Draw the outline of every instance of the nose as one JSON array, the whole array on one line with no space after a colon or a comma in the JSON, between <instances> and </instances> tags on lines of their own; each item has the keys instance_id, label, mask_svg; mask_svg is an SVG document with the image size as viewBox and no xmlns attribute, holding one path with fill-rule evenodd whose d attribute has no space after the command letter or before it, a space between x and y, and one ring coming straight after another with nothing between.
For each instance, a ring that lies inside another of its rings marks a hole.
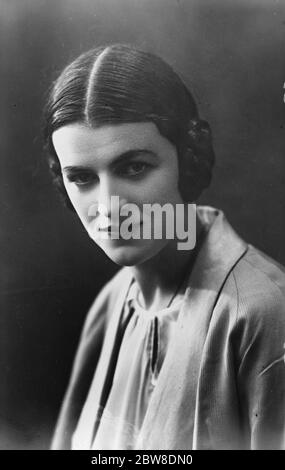
<instances>
[{"instance_id":1,"label":"nose","mask_svg":"<svg viewBox=\"0 0 285 470\"><path fill-rule=\"evenodd\" d=\"M121 191L116 183L115 179L107 175L101 175L98 184L96 188L96 193L94 194L93 205L89 209L89 215L93 218L100 215L110 220L113 211L118 210L119 206L126 203L126 200L120 195Z\"/></svg>"},{"instance_id":2,"label":"nose","mask_svg":"<svg viewBox=\"0 0 285 470\"><path fill-rule=\"evenodd\" d=\"M99 184L97 201L96 201L98 206L97 209L99 214L104 216L110 218L111 212L111 197L115 195L114 191L115 189L113 184L111 178L108 177L104 175L102 176L101 176Z\"/></svg>"}]
</instances>

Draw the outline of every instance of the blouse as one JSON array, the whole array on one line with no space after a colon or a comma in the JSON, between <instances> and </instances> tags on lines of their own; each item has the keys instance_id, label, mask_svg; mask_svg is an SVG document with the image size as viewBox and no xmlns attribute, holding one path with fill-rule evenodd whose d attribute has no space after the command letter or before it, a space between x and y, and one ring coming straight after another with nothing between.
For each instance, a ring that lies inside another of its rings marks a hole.
<instances>
[{"instance_id":1,"label":"blouse","mask_svg":"<svg viewBox=\"0 0 285 470\"><path fill-rule=\"evenodd\" d=\"M158 310L147 310L141 306L138 299L139 289L137 283L133 282L126 298L122 315L122 323L124 331L118 354L117 362L110 392L104 410L100 409L99 398L96 393L98 382L103 379L95 374L93 383L88 396L72 440L72 448L76 450L83 449L125 450L135 448L147 409L151 395L154 389L172 337L173 337L177 319L183 298L183 294L177 295L169 307Z\"/></svg>"}]
</instances>

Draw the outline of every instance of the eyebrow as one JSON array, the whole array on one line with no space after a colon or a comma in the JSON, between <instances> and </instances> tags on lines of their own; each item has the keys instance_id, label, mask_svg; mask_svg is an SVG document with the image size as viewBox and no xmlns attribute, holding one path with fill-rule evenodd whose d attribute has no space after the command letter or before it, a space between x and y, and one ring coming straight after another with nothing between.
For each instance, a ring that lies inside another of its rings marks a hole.
<instances>
[{"instance_id":1,"label":"eyebrow","mask_svg":"<svg viewBox=\"0 0 285 470\"><path fill-rule=\"evenodd\" d=\"M145 154L147 154L155 158L158 158L157 154L149 149L133 149L135 150L131 150L124 152L117 157L112 161L110 162L110 166L115 166L120 163L128 161L138 156ZM72 166L67 166L62 169L62 171L71 171L69 172L83 170L87 171L93 169L88 166L89 165L84 166L80 165L70 165Z\"/></svg>"}]
</instances>

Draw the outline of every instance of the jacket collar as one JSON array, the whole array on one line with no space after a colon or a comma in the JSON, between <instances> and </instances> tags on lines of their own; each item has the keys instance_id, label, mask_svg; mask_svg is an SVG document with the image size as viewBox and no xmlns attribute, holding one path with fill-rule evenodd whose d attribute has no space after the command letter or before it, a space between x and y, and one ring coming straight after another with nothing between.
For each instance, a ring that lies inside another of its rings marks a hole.
<instances>
[{"instance_id":1,"label":"jacket collar","mask_svg":"<svg viewBox=\"0 0 285 470\"><path fill-rule=\"evenodd\" d=\"M203 349L213 310L220 291L227 277L234 266L247 250L247 245L235 232L225 218L223 212L209 207L198 207L198 215L207 233L196 259L194 267L189 278L183 304L179 314L176 333L170 345L158 378L157 383L151 398L140 435L139 447L143 449L184 449L195 448L197 430L195 424L196 395L199 379L200 365Z\"/></svg>"}]
</instances>

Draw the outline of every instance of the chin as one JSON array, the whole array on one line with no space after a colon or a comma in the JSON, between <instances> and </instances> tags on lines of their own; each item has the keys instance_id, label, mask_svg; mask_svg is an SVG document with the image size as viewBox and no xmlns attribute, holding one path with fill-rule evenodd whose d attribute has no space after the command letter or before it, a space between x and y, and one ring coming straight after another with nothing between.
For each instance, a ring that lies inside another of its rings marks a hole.
<instances>
[{"instance_id":1,"label":"chin","mask_svg":"<svg viewBox=\"0 0 285 470\"><path fill-rule=\"evenodd\" d=\"M139 265L152 258L164 247L164 242L162 245L161 240L157 241L149 240L142 242L142 240L138 241L133 240L128 243L125 242L123 245L116 244L112 244L108 243L99 245L100 247L111 260L118 265L124 267L129 267Z\"/></svg>"}]
</instances>

